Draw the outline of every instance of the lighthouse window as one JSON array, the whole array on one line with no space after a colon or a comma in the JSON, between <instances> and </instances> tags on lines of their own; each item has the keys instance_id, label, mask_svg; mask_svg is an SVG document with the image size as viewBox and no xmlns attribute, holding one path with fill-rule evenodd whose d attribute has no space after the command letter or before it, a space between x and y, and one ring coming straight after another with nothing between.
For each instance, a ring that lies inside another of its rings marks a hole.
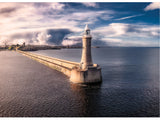
<instances>
[{"instance_id":1,"label":"lighthouse window","mask_svg":"<svg viewBox=\"0 0 160 120\"><path fill-rule=\"evenodd\" d=\"M87 29L86 34L89 35L89 31Z\"/></svg>"}]
</instances>

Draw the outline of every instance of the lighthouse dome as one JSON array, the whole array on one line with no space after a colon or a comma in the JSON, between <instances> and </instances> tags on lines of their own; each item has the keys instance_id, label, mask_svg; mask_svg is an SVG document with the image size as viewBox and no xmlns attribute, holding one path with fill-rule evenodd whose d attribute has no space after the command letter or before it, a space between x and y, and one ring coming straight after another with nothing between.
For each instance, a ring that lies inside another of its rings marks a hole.
<instances>
[{"instance_id":1,"label":"lighthouse dome","mask_svg":"<svg viewBox=\"0 0 160 120\"><path fill-rule=\"evenodd\" d=\"M88 24L86 24L84 32L84 36L87 37L91 37L90 32L90 28L89 30Z\"/></svg>"},{"instance_id":2,"label":"lighthouse dome","mask_svg":"<svg viewBox=\"0 0 160 120\"><path fill-rule=\"evenodd\" d=\"M85 29L86 30L90 30L88 26L88 24L86 24Z\"/></svg>"}]
</instances>

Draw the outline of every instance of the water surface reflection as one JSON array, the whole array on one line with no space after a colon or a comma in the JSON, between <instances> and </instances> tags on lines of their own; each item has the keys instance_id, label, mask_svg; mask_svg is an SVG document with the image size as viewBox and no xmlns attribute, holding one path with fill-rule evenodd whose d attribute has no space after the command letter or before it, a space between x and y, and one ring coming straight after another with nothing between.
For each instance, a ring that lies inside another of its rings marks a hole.
<instances>
[{"instance_id":1,"label":"water surface reflection","mask_svg":"<svg viewBox=\"0 0 160 120\"><path fill-rule=\"evenodd\" d=\"M77 101L79 101L80 106L79 113L80 111L79 115L82 116L96 116L98 111L97 110L98 106L99 108L99 102L100 104L99 100L100 96L99 97L101 90L101 83L97 84L88 85L82 84L83 85L79 84L75 84L71 83L70 85L74 95L75 95Z\"/></svg>"}]
</instances>

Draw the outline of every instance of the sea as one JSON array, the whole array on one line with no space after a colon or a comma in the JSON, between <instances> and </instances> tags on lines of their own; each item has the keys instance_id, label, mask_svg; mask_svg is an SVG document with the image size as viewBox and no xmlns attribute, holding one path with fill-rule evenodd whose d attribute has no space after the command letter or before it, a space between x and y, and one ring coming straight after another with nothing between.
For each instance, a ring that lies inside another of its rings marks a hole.
<instances>
[{"instance_id":1,"label":"sea","mask_svg":"<svg viewBox=\"0 0 160 120\"><path fill-rule=\"evenodd\" d=\"M42 73L47 73L45 77L47 79L42 78L40 73L38 79L35 79L34 75L37 73L34 71L26 71L26 73L33 74L33 77L28 75L28 79L25 82L23 81L12 84L17 91L12 94L12 90L7 93L4 92L3 96L0 98L3 98L3 102L0 112L0 116L17 117L158 117L159 115L159 67L159 52L160 48L148 47L103 47L99 48L92 48L92 55L93 63L100 65L102 69L102 83L93 85L77 84L71 83L68 77L61 73L53 71L53 75L50 74L50 67L48 72L42 65L42 69L43 70L39 69L39 73L44 72ZM67 60L76 62L80 62L82 49L62 49L58 50L42 50L32 52L48 56ZM7 99L12 96L10 101L7 102ZM26 66L24 69L28 69ZM22 85L23 83L23 87L19 87ZM7 97L3 97L7 95Z\"/></svg>"},{"instance_id":2,"label":"sea","mask_svg":"<svg viewBox=\"0 0 160 120\"><path fill-rule=\"evenodd\" d=\"M76 94L78 98L70 98L76 103L68 110L74 111L78 111L78 113L73 112L68 116L129 116L159 116L159 56L159 48L137 47L106 47L102 48L92 48L92 56L93 62L100 65L102 69L102 77L103 81L102 84L93 86L77 85L71 85L71 89L75 92L72 94ZM35 53L42 54L48 56L67 60L71 61L80 62L81 58L81 49L62 49L60 50L42 50L34 52ZM77 104L78 105L84 106L80 109L76 109ZM65 103L60 104L63 106Z\"/></svg>"}]
</instances>

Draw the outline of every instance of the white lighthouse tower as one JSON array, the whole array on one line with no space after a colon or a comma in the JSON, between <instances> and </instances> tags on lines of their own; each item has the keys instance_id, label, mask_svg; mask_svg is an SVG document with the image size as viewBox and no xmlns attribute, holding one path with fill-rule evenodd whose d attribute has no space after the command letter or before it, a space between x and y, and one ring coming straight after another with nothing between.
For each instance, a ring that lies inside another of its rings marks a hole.
<instances>
[{"instance_id":1,"label":"white lighthouse tower","mask_svg":"<svg viewBox=\"0 0 160 120\"><path fill-rule=\"evenodd\" d=\"M92 58L91 53L91 41L92 37L90 33L90 30L87 24L86 24L84 32L82 39L83 43L82 41L83 45L82 54L81 63L82 69L86 69L90 66L93 66Z\"/></svg>"},{"instance_id":2,"label":"white lighthouse tower","mask_svg":"<svg viewBox=\"0 0 160 120\"><path fill-rule=\"evenodd\" d=\"M102 81L101 69L99 65L97 64L93 64L91 52L91 41L92 37L90 33L90 29L89 29L88 25L86 25L83 36L82 37L83 46L82 51L82 56L81 61L79 67L72 68L70 80L75 83L97 83Z\"/></svg>"}]
</instances>

